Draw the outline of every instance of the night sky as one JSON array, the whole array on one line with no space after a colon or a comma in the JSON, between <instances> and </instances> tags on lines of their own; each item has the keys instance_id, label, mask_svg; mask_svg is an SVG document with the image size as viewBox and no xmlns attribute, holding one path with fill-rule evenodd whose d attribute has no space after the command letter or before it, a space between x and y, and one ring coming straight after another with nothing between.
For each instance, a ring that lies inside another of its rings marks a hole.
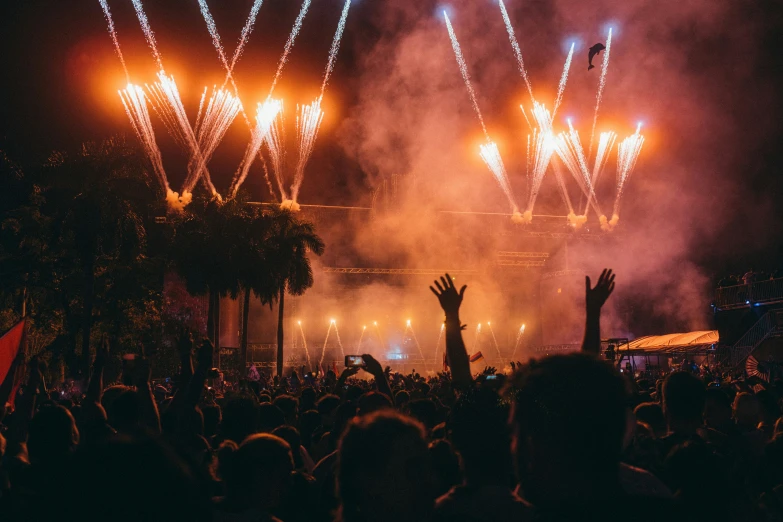
<instances>
[{"instance_id":1,"label":"night sky","mask_svg":"<svg viewBox=\"0 0 783 522\"><path fill-rule=\"evenodd\" d=\"M620 25L604 105L608 119L623 121L622 136L638 117L646 120L649 148L623 206L632 233L655 249L660 237L676 255L686 257L713 277L725 271L742 272L750 266L770 269L783 264L782 171L783 7L774 1L709 2L511 0L507 2L535 86L555 84L563 60L563 44L571 34L581 39L563 109L590 118L596 76L586 76L586 48L602 38L601 29L609 19ZM324 104L327 113L299 200L308 203L368 205L373 187L389 173L415 172L439 207L505 211L503 196L468 149L477 134L476 122L461 82L435 2L420 0L358 0L352 7L338 61ZM22 164L34 164L54 149L73 150L81 143L131 131L116 92L125 83L98 1L17 0L0 6L3 81L0 108L0 147ZM454 18L491 131L505 137L507 162L516 190L524 193L524 141L510 138L525 128L517 107L524 92L496 6L493 0L454 0ZM222 82L223 72L195 0L148 0L145 6L167 70L175 75L190 114L194 115L203 86ZM314 0L279 88L288 108L316 97L342 0ZM246 108L262 98L301 2L290 0L266 0L236 75ZM153 81L155 68L129 0L109 1L133 82ZM248 130L238 118L210 164L214 180L225 189L245 147ZM252 2L248 0L211 0L210 7L230 56ZM169 177L180 181L185 162L159 123L156 128ZM270 199L257 169L245 185L257 199ZM434 107L443 99L461 122L457 126ZM447 183L454 188L446 194L438 188Z\"/></svg>"}]
</instances>

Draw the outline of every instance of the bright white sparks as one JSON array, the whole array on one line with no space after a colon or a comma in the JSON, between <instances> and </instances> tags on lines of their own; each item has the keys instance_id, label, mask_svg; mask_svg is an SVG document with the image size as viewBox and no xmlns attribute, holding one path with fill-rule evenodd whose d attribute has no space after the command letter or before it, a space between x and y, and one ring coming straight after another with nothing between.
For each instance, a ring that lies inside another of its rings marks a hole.
<instances>
[{"instance_id":1,"label":"bright white sparks","mask_svg":"<svg viewBox=\"0 0 783 522\"><path fill-rule=\"evenodd\" d=\"M163 69L162 60L158 50L156 41L145 12L142 5L141 0L131 0L135 10L143 32L155 59L158 67L162 72Z\"/></svg>"},{"instance_id":2,"label":"bright white sparks","mask_svg":"<svg viewBox=\"0 0 783 522\"><path fill-rule=\"evenodd\" d=\"M316 99L310 105L297 106L297 118L296 122L297 136L299 147L299 156L296 167L293 184L291 188L291 197L293 201L297 200L298 192L302 182L304 174L304 170L312 153L314 146L324 115L320 105L320 99Z\"/></svg>"},{"instance_id":3,"label":"bright white sparks","mask_svg":"<svg viewBox=\"0 0 783 522\"><path fill-rule=\"evenodd\" d=\"M489 141L487 143L480 145L480 155L483 160L496 179L505 195L511 208L512 213L518 211L510 185L506 169L504 165L497 146L495 142Z\"/></svg>"},{"instance_id":4,"label":"bright white sparks","mask_svg":"<svg viewBox=\"0 0 783 522\"><path fill-rule=\"evenodd\" d=\"M483 131L489 142L489 137L477 100L475 92L471 83L469 72L460 46L449 18L445 11L443 12L452 46L461 74L467 89L474 109L477 115Z\"/></svg>"},{"instance_id":5,"label":"bright white sparks","mask_svg":"<svg viewBox=\"0 0 783 522\"><path fill-rule=\"evenodd\" d=\"M568 79L568 75L570 68L575 47L575 43L572 43L568 54L560 80L552 114L553 118L556 113L562 101L563 96Z\"/></svg>"},{"instance_id":6,"label":"bright white sparks","mask_svg":"<svg viewBox=\"0 0 783 522\"><path fill-rule=\"evenodd\" d=\"M309 9L311 0L304 0L291 32L285 45L283 53L279 60L275 75L273 79L269 94L268 96L271 97L282 73L283 68L287 62L291 51L293 48L296 38L299 33L304 19Z\"/></svg>"},{"instance_id":7,"label":"bright white sparks","mask_svg":"<svg viewBox=\"0 0 783 522\"><path fill-rule=\"evenodd\" d=\"M513 50L517 61L519 71L521 74L524 80L532 102L534 99L531 85L524 63L520 46L514 33L514 30L503 0L499 0L499 5L504 22L509 38Z\"/></svg>"}]
</instances>

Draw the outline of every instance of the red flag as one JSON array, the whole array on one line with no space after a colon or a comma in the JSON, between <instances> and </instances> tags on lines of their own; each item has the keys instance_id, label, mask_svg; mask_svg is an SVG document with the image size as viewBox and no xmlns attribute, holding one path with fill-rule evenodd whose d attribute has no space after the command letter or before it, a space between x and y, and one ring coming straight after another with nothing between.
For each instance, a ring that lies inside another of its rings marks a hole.
<instances>
[{"instance_id":1,"label":"red flag","mask_svg":"<svg viewBox=\"0 0 783 522\"><path fill-rule=\"evenodd\" d=\"M469 362L472 363L476 362L483 358L483 354L479 351L469 357Z\"/></svg>"},{"instance_id":2,"label":"red flag","mask_svg":"<svg viewBox=\"0 0 783 522\"><path fill-rule=\"evenodd\" d=\"M0 382L4 381L8 375L13 363L25 341L25 336L26 330L25 326L26 320L22 320L0 337ZM18 387L18 382L14 382L7 401L12 404Z\"/></svg>"}]
</instances>

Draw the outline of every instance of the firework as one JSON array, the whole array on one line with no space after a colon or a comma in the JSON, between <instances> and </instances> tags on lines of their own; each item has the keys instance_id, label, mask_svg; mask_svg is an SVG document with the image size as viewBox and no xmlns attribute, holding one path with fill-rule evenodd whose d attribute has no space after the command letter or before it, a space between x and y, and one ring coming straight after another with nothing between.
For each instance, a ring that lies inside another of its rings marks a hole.
<instances>
[{"instance_id":1,"label":"firework","mask_svg":"<svg viewBox=\"0 0 783 522\"><path fill-rule=\"evenodd\" d=\"M564 65L564 68L559 82L557 94L552 114L552 118L555 115L562 101L563 96L568 78L568 75L570 68L575 47L575 43L572 43Z\"/></svg>"},{"instance_id":2,"label":"firework","mask_svg":"<svg viewBox=\"0 0 783 522\"><path fill-rule=\"evenodd\" d=\"M294 176L294 180L291 189L291 197L293 201L297 200L299 189L303 180L305 167L312 153L317 135L323 119L324 114L320 107L320 99L316 99L309 105L297 106L298 113L296 123L297 135L299 146L299 155Z\"/></svg>"},{"instance_id":3,"label":"firework","mask_svg":"<svg viewBox=\"0 0 783 522\"><path fill-rule=\"evenodd\" d=\"M159 70L162 72L163 68L161 56L158 50L156 41L145 12L142 5L141 0L131 0L135 10L143 32L150 48Z\"/></svg>"},{"instance_id":4,"label":"firework","mask_svg":"<svg viewBox=\"0 0 783 522\"><path fill-rule=\"evenodd\" d=\"M161 186L167 195L170 191L163 165L160 151L158 147L147 107L145 93L143 88L129 83L126 88L118 92L135 133L144 151Z\"/></svg>"},{"instance_id":5,"label":"firework","mask_svg":"<svg viewBox=\"0 0 783 522\"><path fill-rule=\"evenodd\" d=\"M609 223L610 227L614 227L619 220L619 211L620 203L627 180L633 172L644 143L644 136L640 134L641 124L639 124L634 134L624 139L618 146L617 173L617 192L614 206L612 219Z\"/></svg>"},{"instance_id":6,"label":"firework","mask_svg":"<svg viewBox=\"0 0 783 522\"><path fill-rule=\"evenodd\" d=\"M436 342L434 356L437 365L438 357L438 349L440 345L441 339L443 338L443 334L445 330L445 324L441 324L441 325L438 338Z\"/></svg>"},{"instance_id":7,"label":"firework","mask_svg":"<svg viewBox=\"0 0 783 522\"><path fill-rule=\"evenodd\" d=\"M481 331L481 323L478 323L475 332L473 347L473 353L475 354L478 350Z\"/></svg>"},{"instance_id":8,"label":"firework","mask_svg":"<svg viewBox=\"0 0 783 522\"><path fill-rule=\"evenodd\" d=\"M494 142L489 141L485 144L480 145L480 155L489 169L495 177L507 198L513 214L518 214L519 210L514 200L507 173L497 146Z\"/></svg>"},{"instance_id":9,"label":"firework","mask_svg":"<svg viewBox=\"0 0 783 522\"><path fill-rule=\"evenodd\" d=\"M536 125L532 134L528 136L528 141L532 146L532 151L529 145L528 149L529 193L527 209L523 214L523 221L527 223L532 222L532 212L544 177L554 152L554 142L552 126L552 116L543 104L534 101L531 113Z\"/></svg>"},{"instance_id":10,"label":"firework","mask_svg":"<svg viewBox=\"0 0 783 522\"><path fill-rule=\"evenodd\" d=\"M477 100L476 95L471 82L469 72L457 38L447 13L443 12L452 46L461 74L467 89L474 109L476 113L487 141L491 141L490 140Z\"/></svg>"},{"instance_id":11,"label":"firework","mask_svg":"<svg viewBox=\"0 0 783 522\"><path fill-rule=\"evenodd\" d=\"M259 103L257 108L256 125L251 134L251 139L246 149L245 155L235 176L229 191L230 197L235 197L239 188L246 178L250 168L261 147L264 140L277 115L282 108L282 101L275 99L268 99L263 103Z\"/></svg>"},{"instance_id":12,"label":"firework","mask_svg":"<svg viewBox=\"0 0 783 522\"><path fill-rule=\"evenodd\" d=\"M414 342L421 357L425 372L426 372L427 368L426 361L422 350L414 331L410 320L407 320L406 325L406 329L403 336L409 331Z\"/></svg>"},{"instance_id":13,"label":"firework","mask_svg":"<svg viewBox=\"0 0 783 522\"><path fill-rule=\"evenodd\" d=\"M602 132L599 136L599 140L594 163L591 182L594 189L597 185L598 180L608 160L610 152L616 139L616 134L610 131L608 132ZM588 200L585 204L583 215L586 215L590 200Z\"/></svg>"},{"instance_id":14,"label":"firework","mask_svg":"<svg viewBox=\"0 0 783 522\"><path fill-rule=\"evenodd\" d=\"M578 133L568 120L569 131L559 133L555 140L556 145L555 150L558 156L577 182L585 195L588 199L588 203L592 204L598 216L603 216L595 197L595 193L590 172L588 168L582 145Z\"/></svg>"},{"instance_id":15,"label":"firework","mask_svg":"<svg viewBox=\"0 0 783 522\"><path fill-rule=\"evenodd\" d=\"M499 0L499 5L504 22L509 38L513 50L517 61L519 71L524 79L526 86L532 102L534 99L531 85L524 63L520 46L517 40L507 11L503 0Z\"/></svg>"},{"instance_id":16,"label":"firework","mask_svg":"<svg viewBox=\"0 0 783 522\"><path fill-rule=\"evenodd\" d=\"M551 163L556 180L565 204L569 212L568 217L569 223L575 223L576 217L565 180L560 163L553 156Z\"/></svg>"},{"instance_id":17,"label":"firework","mask_svg":"<svg viewBox=\"0 0 783 522\"><path fill-rule=\"evenodd\" d=\"M284 142L283 107L282 104L280 110L274 119L264 140L265 145L272 163L272 167L283 202L289 200L284 184L284 159L285 153Z\"/></svg>"},{"instance_id":18,"label":"firework","mask_svg":"<svg viewBox=\"0 0 783 522\"><path fill-rule=\"evenodd\" d=\"M105 18L107 22L109 33L115 48L115 51L121 63L128 83L130 83L130 79L127 67L120 46L117 36L112 16L108 4L106 0L98 0L103 10Z\"/></svg>"},{"instance_id":19,"label":"firework","mask_svg":"<svg viewBox=\"0 0 783 522\"><path fill-rule=\"evenodd\" d=\"M251 10L241 33L237 47L234 52L229 69L227 72L227 76L222 87L225 87L225 83L229 80L229 76L233 73L233 69L241 56L245 46L254 27L257 15L264 0L254 0Z\"/></svg>"},{"instance_id":20,"label":"firework","mask_svg":"<svg viewBox=\"0 0 783 522\"><path fill-rule=\"evenodd\" d=\"M501 362L501 364L503 360L496 337L494 333L494 331L491 326L491 322L487 322L487 325L490 331L492 338L498 357Z\"/></svg>"},{"instance_id":21,"label":"firework","mask_svg":"<svg viewBox=\"0 0 783 522\"><path fill-rule=\"evenodd\" d=\"M307 344L306 337L304 333L301 320L297 321L298 327L301 337L306 356L307 365L311 372L312 370L312 365L308 347Z\"/></svg>"},{"instance_id":22,"label":"firework","mask_svg":"<svg viewBox=\"0 0 783 522\"><path fill-rule=\"evenodd\" d=\"M519 330L518 331L515 344L513 349L511 358L512 360L513 361L523 335L525 330L525 324L522 324Z\"/></svg>"},{"instance_id":23,"label":"firework","mask_svg":"<svg viewBox=\"0 0 783 522\"><path fill-rule=\"evenodd\" d=\"M217 89L213 87L213 91L202 117L200 110L196 126L196 133L199 147L201 152L199 170L196 177L206 173L206 165L236 117L242 109L242 104L236 96L224 89ZM203 107L206 90L201 103Z\"/></svg>"},{"instance_id":24,"label":"firework","mask_svg":"<svg viewBox=\"0 0 783 522\"><path fill-rule=\"evenodd\" d=\"M603 92L605 87L610 55L612 35L612 29L610 28L608 32L604 55L602 63L601 74L599 81L599 86L596 97L596 102L589 146L588 156L592 155L593 140L596 127L599 109L602 100Z\"/></svg>"},{"instance_id":25,"label":"firework","mask_svg":"<svg viewBox=\"0 0 783 522\"><path fill-rule=\"evenodd\" d=\"M329 54L327 65L325 71L320 93L319 102L322 100L325 90L334 68L342 37L344 31L349 10L351 4L351 0L346 0L341 15L336 32L333 39Z\"/></svg>"},{"instance_id":26,"label":"firework","mask_svg":"<svg viewBox=\"0 0 783 522\"><path fill-rule=\"evenodd\" d=\"M311 1L312 0L304 0L291 32L286 42L283 53L279 59L277 69L271 85L268 97L271 97L282 73L282 69L287 62L290 53L301 28L303 21L308 11Z\"/></svg>"},{"instance_id":27,"label":"firework","mask_svg":"<svg viewBox=\"0 0 783 522\"><path fill-rule=\"evenodd\" d=\"M191 193L196 183L201 179L208 191L215 197L221 198L211 181L197 137L189 121L175 80L173 76L168 76L161 70L158 74L159 81L147 88L154 101L153 107L160 116L172 136L190 155L185 182L182 189L183 193Z\"/></svg>"}]
</instances>

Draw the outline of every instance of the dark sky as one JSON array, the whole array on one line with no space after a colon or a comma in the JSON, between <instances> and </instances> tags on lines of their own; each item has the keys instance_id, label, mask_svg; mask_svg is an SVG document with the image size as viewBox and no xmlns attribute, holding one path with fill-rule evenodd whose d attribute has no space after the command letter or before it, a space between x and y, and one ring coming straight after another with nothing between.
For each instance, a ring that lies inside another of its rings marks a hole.
<instances>
[{"instance_id":1,"label":"dark sky","mask_svg":"<svg viewBox=\"0 0 783 522\"><path fill-rule=\"evenodd\" d=\"M685 249L692 260L712 273L755 266L769 268L781 263L783 160L780 94L783 90L783 19L779 2L651 1L508 0L534 85L554 84L562 63L562 41L576 33L585 45L601 38L601 24L615 17L626 30L619 33L605 110L616 120L641 116L650 120L649 159L640 160L639 179L623 205L632 223L656 223L656 229L640 227L638 237L649 237L650 249L669 226L678 230L677 256ZM472 176L484 169L454 152L453 145L469 143L477 129L442 26L435 18L436 2L428 0L357 0L351 10L343 44L325 102L327 114L300 199L304 202L368 204L372 187L391 172L420 171L442 164L457 192L448 197L471 198L475 177L462 186L451 160L469 164ZM24 163L36 161L52 149L72 149L82 142L131 131L115 91L125 83L97 0L14 0L0 5L3 80L0 107L0 146ZM491 128L509 135L521 126L517 107L522 87L493 0L454 0L455 22ZM148 0L145 5L167 69L175 75L190 113L194 115L201 89L223 79L223 73L195 0ZM309 102L316 94L342 4L342 0L314 0L278 92L286 96L287 106ZM249 44L236 73L243 99L262 99L300 3L292 0L265 0ZM132 78L137 83L152 82L155 69L129 0L109 1ZM252 0L211 0L210 5L227 51L231 54ZM210 166L219 185L226 187L246 144L247 128L237 119ZM582 52L576 58L564 111L590 106L594 92ZM170 178L180 179L185 164L159 125L158 134ZM519 139L507 161L512 174L525 166ZM461 123L456 126L431 108L444 98ZM258 171L245 185L259 199L269 199ZM484 176L476 198L497 197L497 188ZM511 179L520 188L524 175Z\"/></svg>"}]
</instances>

